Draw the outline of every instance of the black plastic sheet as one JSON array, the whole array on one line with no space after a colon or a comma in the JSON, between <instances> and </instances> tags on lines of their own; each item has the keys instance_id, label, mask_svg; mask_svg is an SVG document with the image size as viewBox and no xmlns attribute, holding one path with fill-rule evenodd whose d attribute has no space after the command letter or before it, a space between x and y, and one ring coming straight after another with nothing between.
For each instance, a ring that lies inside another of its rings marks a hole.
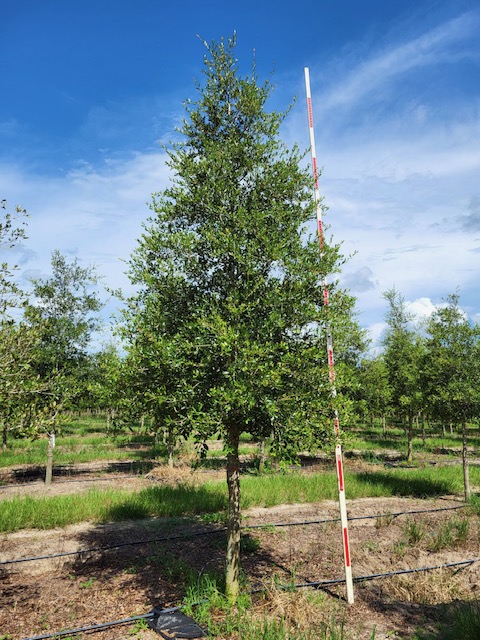
<instances>
[{"instance_id":1,"label":"black plastic sheet","mask_svg":"<svg viewBox=\"0 0 480 640\"><path fill-rule=\"evenodd\" d=\"M160 612L149 623L150 627L166 640L183 639L187 640L207 637L206 633L195 621L179 611L173 612Z\"/></svg>"}]
</instances>

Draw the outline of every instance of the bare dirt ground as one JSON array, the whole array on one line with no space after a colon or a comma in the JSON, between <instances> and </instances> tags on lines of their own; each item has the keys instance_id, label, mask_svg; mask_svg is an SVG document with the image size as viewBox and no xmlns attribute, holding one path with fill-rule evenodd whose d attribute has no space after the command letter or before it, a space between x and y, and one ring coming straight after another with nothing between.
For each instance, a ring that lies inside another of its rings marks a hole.
<instances>
[{"instance_id":1,"label":"bare dirt ground","mask_svg":"<svg viewBox=\"0 0 480 640\"><path fill-rule=\"evenodd\" d=\"M0 561L85 550L82 554L25 562L0 565L0 638L19 640L144 614L156 607L170 607L181 603L188 577L223 571L225 536L221 526L179 519L152 519L140 521L102 525L87 523L49 531L28 530L1 536ZM256 508L244 513L244 524L253 527L258 525L300 523L295 526L256 528L245 531L242 564L245 583L250 588L264 587L263 593L254 596L253 616L270 615L287 619L297 630L321 628L334 617L345 618L346 638L369 640L375 627L377 640L413 637L418 630L434 632L440 620L448 620L456 603L480 596L480 563L363 581L355 584L355 605L345 605L343 584L278 591L273 584L289 585L343 578L343 558L339 522L307 523L312 520L336 520L339 506L332 501L306 505L283 505L268 509ZM451 496L433 500L400 498L351 500L348 504L353 577L433 566L480 557L479 519L464 508L426 513L402 513L463 506L460 497ZM173 473L161 469L149 477L98 477L98 467L81 476L89 482L55 482L48 490L39 482L1 489L0 496L5 499L13 495L52 495L113 486L137 489L158 482L192 481L191 473L182 468ZM112 627L81 638L93 637L99 640L151 640L160 636L136 623ZM170 539L100 551L94 548L164 537ZM196 481L221 473L213 472L195 476ZM442 542L448 529L454 538ZM202 530L206 535L188 536Z\"/></svg>"}]
</instances>

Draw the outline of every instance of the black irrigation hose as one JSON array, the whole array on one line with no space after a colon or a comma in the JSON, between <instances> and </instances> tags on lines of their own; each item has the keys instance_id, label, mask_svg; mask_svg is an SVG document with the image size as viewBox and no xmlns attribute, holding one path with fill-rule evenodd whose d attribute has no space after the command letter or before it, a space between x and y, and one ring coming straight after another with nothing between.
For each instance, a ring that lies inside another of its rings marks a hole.
<instances>
[{"instance_id":1,"label":"black irrigation hose","mask_svg":"<svg viewBox=\"0 0 480 640\"><path fill-rule=\"evenodd\" d=\"M155 609L149 613L130 617L110 622L96 624L79 628L61 631L50 634L25 638L22 640L47 640L52 638L56 638L67 635L72 635L83 632L96 631L107 628L120 625L127 624L140 620L146 620L162 614L174 613L186 607L186 605L177 606L163 609ZM207 600L202 600L193 603L189 606L197 606L209 601Z\"/></svg>"},{"instance_id":2,"label":"black irrigation hose","mask_svg":"<svg viewBox=\"0 0 480 640\"><path fill-rule=\"evenodd\" d=\"M394 518L403 515L437 512L438 511L454 510L467 507L467 504L462 504L457 506L432 509L409 511L405 511L383 514L379 514L364 516L348 517L348 521L383 518ZM314 520L291 522L293 523L277 523L245 526L244 529L259 529L271 527L278 527L299 526L313 524L319 524L336 522L340 521L340 518L334 518L330 519Z\"/></svg>"},{"instance_id":3,"label":"black irrigation hose","mask_svg":"<svg viewBox=\"0 0 480 640\"><path fill-rule=\"evenodd\" d=\"M45 640L53 638L58 638L62 636L66 636L91 631L98 631L102 629L124 624L128 624L140 620L145 620L154 617L155 613L151 611L150 613L137 616L134 616L110 622L102 623L68 630L60 631L54 633L35 636L23 639L24 640ZM171 611L179 609L175 608Z\"/></svg>"},{"instance_id":4,"label":"black irrigation hose","mask_svg":"<svg viewBox=\"0 0 480 640\"><path fill-rule=\"evenodd\" d=\"M185 605L178 606L165 609L152 611L147 614L140 615L109 622L92 625L43 635L25 638L22 640L49 640L53 638L85 632L92 631L97 631L107 628L124 624L129 624L136 621L149 619L157 615L164 613L172 613L181 610ZM380 578L421 572L472 564L479 561L480 557L467 560L420 568L394 571L392 572L367 575L353 578L354 582L358 582ZM286 589L312 587L322 587L345 583L345 578L337 579L309 582L283 586L282 589ZM249 591L250 594L259 593L266 590L263 588L257 588ZM193 606L201 603L199 602L192 605Z\"/></svg>"},{"instance_id":5,"label":"black irrigation hose","mask_svg":"<svg viewBox=\"0 0 480 640\"><path fill-rule=\"evenodd\" d=\"M173 540L184 539L205 535L211 535L224 532L228 529L225 528L206 531L199 531L160 537L145 540L125 542L112 545L106 545L102 547L95 547L84 549L78 551L64 552L55 554L2 561L0 561L0 565L19 563L38 560L51 559L62 557L87 554L89 553L98 552L130 546L154 543Z\"/></svg>"},{"instance_id":6,"label":"black irrigation hose","mask_svg":"<svg viewBox=\"0 0 480 640\"><path fill-rule=\"evenodd\" d=\"M456 566L469 565L480 561L480 557L467 560L431 566L412 569L400 570L384 573L371 574L369 575L354 577L353 582L360 582L380 578L415 573L440 569L445 568L451 568ZM304 583L292 585L292 587L298 588L311 587L318 587L331 585L345 583L345 578L337 579ZM289 589L290 585L283 588Z\"/></svg>"},{"instance_id":7,"label":"black irrigation hose","mask_svg":"<svg viewBox=\"0 0 480 640\"><path fill-rule=\"evenodd\" d=\"M0 561L0 566L2 565L57 558L90 553L99 552L131 546L181 539L187 539L191 537L216 534L227 531L226 527L216 530L192 532L138 541L133 541L98 547L94 547L75 551L39 556ZM431 509L399 512L366 516L350 517L349 521L369 519L375 519L384 517L393 518L403 515L438 512L441 511L454 510L467 507L469 505L464 504L456 506ZM276 523L256 525L247 525L241 528L246 531L273 527L304 526L306 525L338 522L340 518L302 521L287 523Z\"/></svg>"}]
</instances>

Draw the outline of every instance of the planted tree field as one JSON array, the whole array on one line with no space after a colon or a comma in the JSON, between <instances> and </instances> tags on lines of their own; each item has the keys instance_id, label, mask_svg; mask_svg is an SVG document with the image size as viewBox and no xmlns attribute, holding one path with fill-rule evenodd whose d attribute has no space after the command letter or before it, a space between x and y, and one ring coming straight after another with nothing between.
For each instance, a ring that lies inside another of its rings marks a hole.
<instances>
[{"instance_id":1,"label":"planted tree field","mask_svg":"<svg viewBox=\"0 0 480 640\"><path fill-rule=\"evenodd\" d=\"M237 607L230 607L222 594L225 558L227 493L220 448L213 443L206 464L194 468L188 446L179 451L173 469L160 460L132 448L130 460L114 460L114 446L110 451L111 460L70 463L67 476L54 471L53 482L47 489L40 476L27 475L28 465L4 467L0 509L2 515L0 623L4 639L54 637L59 631L81 629L75 637L88 638L92 628L99 640L137 638L149 640L159 636L147 627L152 609L182 606L214 638L362 639L396 637L424 639L438 637L439 629L448 629L467 606L475 606L480 587L480 550L479 511L475 499L467 505L463 502L461 459L453 453L435 453L432 459L406 467L378 442L373 457L365 439L345 465L353 573L355 580L355 604L349 606L344 602L343 563L333 460L326 454L305 459L305 465L258 475L255 464L258 451L255 443L245 442L241 478L243 513L241 595ZM472 464L471 479L474 492L480 484L480 469ZM124 620L124 624L101 627ZM126 451L124 440L118 452Z\"/></svg>"}]
</instances>

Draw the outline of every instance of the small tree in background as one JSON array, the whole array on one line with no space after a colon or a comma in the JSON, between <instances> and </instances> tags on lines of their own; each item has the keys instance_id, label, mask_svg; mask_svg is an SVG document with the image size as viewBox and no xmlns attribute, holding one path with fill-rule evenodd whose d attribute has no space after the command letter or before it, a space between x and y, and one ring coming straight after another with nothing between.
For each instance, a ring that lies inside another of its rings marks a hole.
<instances>
[{"instance_id":1,"label":"small tree in background","mask_svg":"<svg viewBox=\"0 0 480 640\"><path fill-rule=\"evenodd\" d=\"M384 360L383 356L379 356L369 359L365 359L362 363L360 369L361 398L365 403L367 412L370 417L371 425L375 416L379 416L382 421L383 435L386 436L386 416L390 407L392 391L389 381L388 370Z\"/></svg>"},{"instance_id":2,"label":"small tree in background","mask_svg":"<svg viewBox=\"0 0 480 640\"><path fill-rule=\"evenodd\" d=\"M391 390L391 405L396 414L406 421L407 430L407 449L406 458L409 463L413 458L414 418L422 408L423 398L421 390L420 365L423 349L422 341L420 337L410 326L412 318L406 311L404 298L395 289L391 289L383 294L389 305L386 320L388 327L384 339L384 359L388 374L389 383Z\"/></svg>"},{"instance_id":3,"label":"small tree in background","mask_svg":"<svg viewBox=\"0 0 480 640\"><path fill-rule=\"evenodd\" d=\"M32 279L32 299L25 307L25 318L31 330L35 331L38 337L33 358L33 365L41 387L41 393L37 394L35 401L35 412L38 418L35 428L38 433L47 433L49 437L46 483L51 480L54 437L61 411L67 408L72 408L87 390L91 365L88 348L93 332L98 326L97 312L102 308L95 288L98 282L98 278L93 267L82 268L76 259L70 263L59 251L53 251L52 256L52 275L47 278Z\"/></svg>"},{"instance_id":4,"label":"small tree in background","mask_svg":"<svg viewBox=\"0 0 480 640\"><path fill-rule=\"evenodd\" d=\"M470 492L467 453L467 421L478 416L480 409L480 326L471 325L459 306L459 295L455 293L447 296L447 306L436 309L427 326L427 334L426 351L423 362L425 393L430 411L435 417L456 424L461 424L463 445L462 450L465 499L469 498Z\"/></svg>"},{"instance_id":5,"label":"small tree in background","mask_svg":"<svg viewBox=\"0 0 480 640\"><path fill-rule=\"evenodd\" d=\"M153 214L130 262L130 278L141 289L126 312L124 336L129 336L128 351L139 353L155 376L145 375L143 383L164 412L185 433L194 433L203 448L208 438L218 434L225 440L229 505L226 581L226 595L235 602L239 587L240 517L239 439L242 432L250 432L258 441L273 432L273 447L277 454L292 457L300 450L315 450L332 435L333 402L326 365L322 277L338 270L342 260L337 246L328 246L321 261L316 237L307 231L314 218L310 172L300 168L302 157L297 148L287 149L279 138L279 128L286 114L265 111L272 88L269 83L259 84L254 70L250 76L240 77L234 53L235 37L206 46L203 86L198 85L198 101L186 103L187 116L180 131L183 137L169 152L173 184L152 199ZM331 324L351 322L353 300L332 284L329 317Z\"/></svg>"},{"instance_id":6,"label":"small tree in background","mask_svg":"<svg viewBox=\"0 0 480 640\"><path fill-rule=\"evenodd\" d=\"M25 294L18 285L15 279L16 265L11 265L8 260L10 251L19 245L26 237L27 212L17 205L14 213L8 212L6 200L0 202L0 252L1 256L0 275L0 420L2 435L2 448L8 448L8 437L11 432L20 433L32 422L32 415L30 405L38 386L32 364L34 351L38 337L18 316L26 300Z\"/></svg>"}]
</instances>

